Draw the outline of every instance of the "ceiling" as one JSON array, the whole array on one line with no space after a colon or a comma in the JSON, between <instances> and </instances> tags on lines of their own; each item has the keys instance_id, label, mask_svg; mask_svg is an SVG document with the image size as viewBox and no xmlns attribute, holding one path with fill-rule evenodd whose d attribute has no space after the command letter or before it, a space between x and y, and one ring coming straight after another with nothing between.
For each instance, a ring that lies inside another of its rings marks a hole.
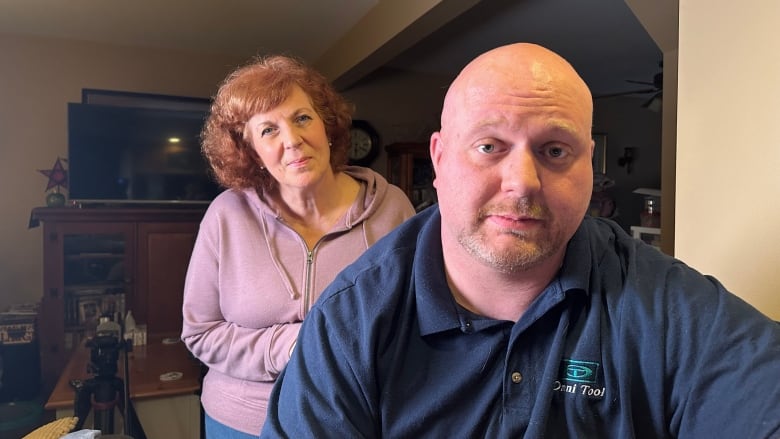
<instances>
[{"instance_id":1,"label":"ceiling","mask_svg":"<svg viewBox=\"0 0 780 439\"><path fill-rule=\"evenodd\" d=\"M402 68L447 74L457 72L476 55L499 45L520 41L539 43L555 51L571 62L591 88L594 96L648 88L647 86L628 83L626 79L650 82L659 69L662 53L623 0L489 0L480 3L397 57L390 65Z\"/></svg>"},{"instance_id":2,"label":"ceiling","mask_svg":"<svg viewBox=\"0 0 780 439\"><path fill-rule=\"evenodd\" d=\"M217 53L247 58L258 53L280 52L297 55L316 65L335 57L348 39L357 47L367 46L359 32L361 21L373 13L378 23L391 22L389 11L408 10L405 24L394 24L394 37L361 49L367 58L382 53L347 82L341 84L343 88L379 67L384 67L454 76L473 56L498 45L518 41L537 42L557 51L571 62L590 86L594 96L647 88L625 80L651 81L658 71L662 53L623 0L328 0L305 0L297 2L262 0L136 0L130 3L101 0L3 0L0 4L0 33L30 35L134 46ZM429 19L433 13L417 6L424 3L434 4L438 11L457 11L436 20Z\"/></svg>"}]
</instances>

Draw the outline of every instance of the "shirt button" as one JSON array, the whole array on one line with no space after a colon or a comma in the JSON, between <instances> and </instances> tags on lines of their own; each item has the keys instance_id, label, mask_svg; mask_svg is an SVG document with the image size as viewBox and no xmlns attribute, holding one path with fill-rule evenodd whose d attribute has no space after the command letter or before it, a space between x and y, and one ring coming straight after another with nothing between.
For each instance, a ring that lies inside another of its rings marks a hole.
<instances>
[{"instance_id":1,"label":"shirt button","mask_svg":"<svg viewBox=\"0 0 780 439\"><path fill-rule=\"evenodd\" d=\"M511 375L511 378L512 382L516 384L521 382L522 381L522 377L521 373L517 372L513 372Z\"/></svg>"}]
</instances>

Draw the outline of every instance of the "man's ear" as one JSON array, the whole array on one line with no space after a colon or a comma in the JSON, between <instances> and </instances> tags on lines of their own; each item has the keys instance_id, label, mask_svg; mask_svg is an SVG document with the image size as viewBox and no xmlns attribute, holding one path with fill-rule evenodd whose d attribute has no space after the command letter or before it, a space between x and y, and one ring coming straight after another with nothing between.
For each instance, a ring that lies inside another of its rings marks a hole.
<instances>
[{"instance_id":1,"label":"man's ear","mask_svg":"<svg viewBox=\"0 0 780 439\"><path fill-rule=\"evenodd\" d=\"M433 167L434 172L434 176L432 184L437 189L437 179L439 163L441 159L442 151L444 147L440 131L437 131L432 133L430 140L429 153Z\"/></svg>"}]
</instances>

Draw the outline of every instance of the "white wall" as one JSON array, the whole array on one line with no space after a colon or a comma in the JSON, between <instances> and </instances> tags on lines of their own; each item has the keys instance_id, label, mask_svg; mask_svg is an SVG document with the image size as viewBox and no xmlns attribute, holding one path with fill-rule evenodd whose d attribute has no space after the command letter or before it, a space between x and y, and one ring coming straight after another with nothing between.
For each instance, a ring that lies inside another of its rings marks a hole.
<instances>
[{"instance_id":1,"label":"white wall","mask_svg":"<svg viewBox=\"0 0 780 439\"><path fill-rule=\"evenodd\" d=\"M776 0L680 0L679 21L679 41L675 241L675 255L704 273L715 275L731 290L776 320L780 320L780 128L780 72L780 3Z\"/></svg>"}]
</instances>

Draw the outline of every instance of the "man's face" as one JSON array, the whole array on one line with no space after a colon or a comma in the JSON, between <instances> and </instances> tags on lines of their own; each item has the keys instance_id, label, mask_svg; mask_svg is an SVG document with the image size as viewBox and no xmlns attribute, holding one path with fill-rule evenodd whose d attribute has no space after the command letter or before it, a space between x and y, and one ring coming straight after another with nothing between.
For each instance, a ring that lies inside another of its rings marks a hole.
<instances>
[{"instance_id":1,"label":"man's face","mask_svg":"<svg viewBox=\"0 0 780 439\"><path fill-rule=\"evenodd\" d=\"M589 106L581 104L582 96L573 87L556 89L556 78L547 72L538 77L531 68L523 79L504 77L505 81L462 81L457 92L446 104L442 119L442 130L431 137L431 152L436 176L435 181L442 218L442 237L445 248L460 248L469 256L504 273L522 272L552 258L562 258L566 244L581 222L588 206L592 190L592 147Z\"/></svg>"}]
</instances>

